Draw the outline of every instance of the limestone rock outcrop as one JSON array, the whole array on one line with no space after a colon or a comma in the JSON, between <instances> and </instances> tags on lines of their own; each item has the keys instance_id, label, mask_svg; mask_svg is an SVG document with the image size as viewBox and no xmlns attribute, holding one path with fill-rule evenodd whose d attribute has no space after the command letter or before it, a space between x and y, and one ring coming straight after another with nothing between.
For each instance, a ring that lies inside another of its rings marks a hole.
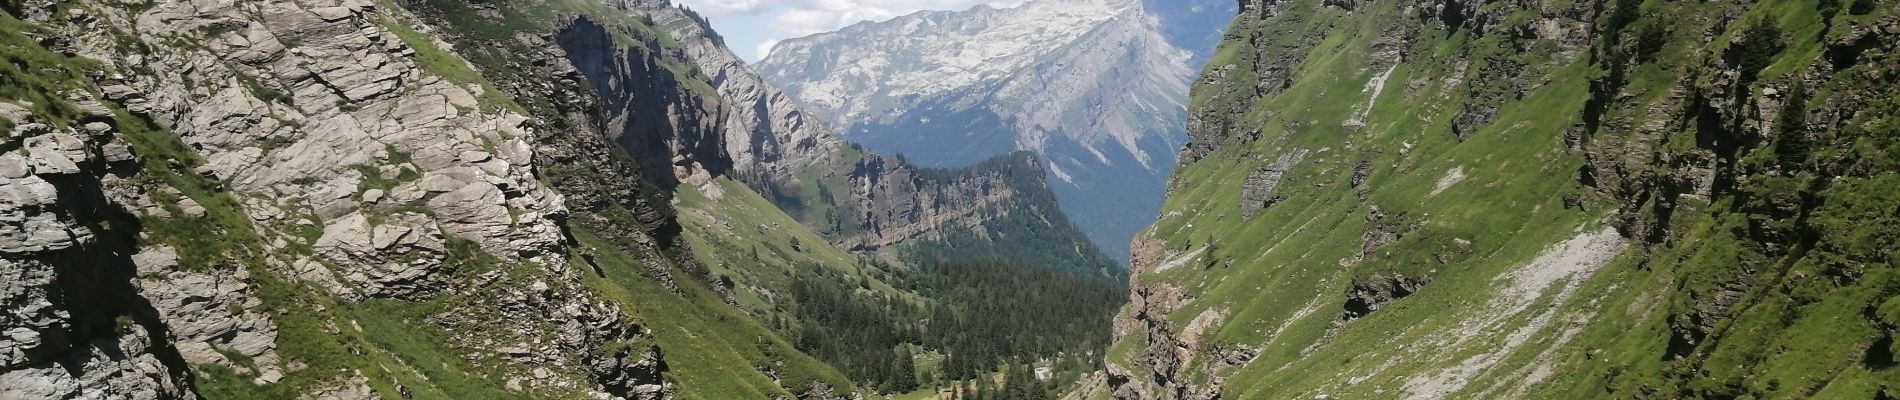
<instances>
[{"instance_id":1,"label":"limestone rock outcrop","mask_svg":"<svg viewBox=\"0 0 1900 400\"><path fill-rule=\"evenodd\" d=\"M192 398L197 366L219 365L260 386L296 373L342 373L306 394L318 398L381 397L359 371L309 371L308 360L286 360L280 351L278 318L294 310L316 321L319 336L363 328L322 305L281 303L301 290L321 290L344 301L418 302L447 296L468 299L466 307L418 322L467 333L441 344L472 360L489 359L500 343L539 343L540 357L509 361L514 390L561 390L598 397L653 398L669 393L658 353L603 352L610 344L642 340L646 330L584 288L567 264L566 201L538 177L531 119L471 73L471 66L443 50L448 44L415 30L413 16L386 3L354 0L310 2L154 2L144 7L71 7L38 1L9 12L43 28L41 44L74 60L86 73L68 75L73 90L53 105L0 101L0 113L11 130L0 158L6 207L0 207L0 274L5 276L6 319L0 322L0 381L6 398ZM501 316L539 322L508 326L488 324Z\"/></svg>"},{"instance_id":2,"label":"limestone rock outcrop","mask_svg":"<svg viewBox=\"0 0 1900 400\"><path fill-rule=\"evenodd\" d=\"M1275 196L1274 192L1288 173L1294 169L1306 156L1306 151L1296 151L1280 156L1271 164L1260 168L1248 176L1241 190L1241 209L1244 216L1251 216L1279 201L1283 197Z\"/></svg>"},{"instance_id":3,"label":"limestone rock outcrop","mask_svg":"<svg viewBox=\"0 0 1900 400\"><path fill-rule=\"evenodd\" d=\"M111 228L126 222L125 210L135 186L111 171L131 160L106 156L109 143L116 143L117 120L109 108L81 107L81 129L55 127L54 122L13 103L0 103L7 121L16 124L0 147L0 237L0 343L0 398L119 398L194 399L187 385L188 367L175 343L200 345L227 340L196 336L185 342L170 338L214 331L269 335L272 329L268 316L245 314L242 324L221 315L169 324L153 298L168 299L173 291L161 281L134 273L131 239ZM226 294L203 304L229 303L242 308L245 286L241 278L233 281ZM269 358L274 345L254 334L240 339L248 352ZM88 95L75 93L72 98L54 101L96 105Z\"/></svg>"}]
</instances>

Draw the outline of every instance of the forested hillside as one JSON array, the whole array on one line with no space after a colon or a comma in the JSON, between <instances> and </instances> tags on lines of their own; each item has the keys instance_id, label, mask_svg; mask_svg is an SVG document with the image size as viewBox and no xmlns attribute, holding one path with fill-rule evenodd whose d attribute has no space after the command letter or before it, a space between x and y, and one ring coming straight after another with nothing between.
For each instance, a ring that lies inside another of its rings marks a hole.
<instances>
[{"instance_id":1,"label":"forested hillside","mask_svg":"<svg viewBox=\"0 0 1900 400\"><path fill-rule=\"evenodd\" d=\"M892 262L883 257L851 254L831 246L738 182L722 179L706 187L682 187L679 204L688 240L730 302L738 306L804 351L839 368L858 383L882 393L902 393L944 387L947 382L985 376L1005 365L1022 365L1045 360L1063 361L1057 370L1070 375L1059 382L1066 386L1077 375L1099 369L1096 357L1107 347L1107 321L1123 300L1121 282L1098 275L1076 273L1029 264L959 261L955 258Z\"/></svg>"}]
</instances>

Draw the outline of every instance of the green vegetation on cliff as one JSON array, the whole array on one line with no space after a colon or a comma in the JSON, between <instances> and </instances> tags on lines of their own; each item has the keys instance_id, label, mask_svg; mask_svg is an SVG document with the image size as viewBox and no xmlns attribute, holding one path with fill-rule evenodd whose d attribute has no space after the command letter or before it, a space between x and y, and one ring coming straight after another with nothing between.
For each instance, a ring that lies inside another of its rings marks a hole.
<instances>
[{"instance_id":1,"label":"green vegetation on cliff","mask_svg":"<svg viewBox=\"0 0 1900 400\"><path fill-rule=\"evenodd\" d=\"M1426 4L1293 0L1249 2L1195 93L1190 143L1164 215L1135 249L1135 301L1122 317L1140 329L1119 337L1110 357L1111 373L1128 379L1118 393L1218 394L1236 398L1342 397L1483 398L1691 397L1696 398L1874 398L1900 395L1892 356L1900 273L1894 267L1895 153L1895 15L1890 4L1874 7L1793 1L1748 3L1437 1Z\"/></svg>"},{"instance_id":2,"label":"green vegetation on cliff","mask_svg":"<svg viewBox=\"0 0 1900 400\"><path fill-rule=\"evenodd\" d=\"M993 174L1002 177L999 187L1019 188L1017 205L1027 205L1027 208L997 208L983 211L995 215L983 224L982 229L947 230L945 237L910 241L897 250L913 263L953 263L996 262L1038 267L1069 274L1118 281L1126 280L1126 271L1096 248L1080 230L1063 218L1051 219L1050 215L1061 216L1054 193L1050 191L1039 160L1032 152L1016 152L958 170L924 169L922 175L925 180L950 181L963 174Z\"/></svg>"},{"instance_id":3,"label":"green vegetation on cliff","mask_svg":"<svg viewBox=\"0 0 1900 400\"><path fill-rule=\"evenodd\" d=\"M670 377L680 383L681 398L698 399L760 398L797 395L787 390L802 390L819 384L842 390L852 387L852 382L833 368L803 353L742 312L723 303L719 294L697 280L678 282L679 294L675 293L648 275L640 265L646 260L620 251L614 241L585 230L577 230L575 234L583 248L598 249L599 253L575 258L575 267L594 274L583 276L586 283L655 330L655 342L665 354Z\"/></svg>"}]
</instances>

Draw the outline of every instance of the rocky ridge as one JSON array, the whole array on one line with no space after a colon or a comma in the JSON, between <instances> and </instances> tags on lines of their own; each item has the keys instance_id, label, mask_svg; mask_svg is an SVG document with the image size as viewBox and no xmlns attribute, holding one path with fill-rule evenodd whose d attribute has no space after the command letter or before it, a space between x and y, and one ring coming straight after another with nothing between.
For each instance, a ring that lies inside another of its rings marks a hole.
<instances>
[{"instance_id":1,"label":"rocky ridge","mask_svg":"<svg viewBox=\"0 0 1900 400\"><path fill-rule=\"evenodd\" d=\"M1060 0L1030 2L1015 8L999 9L983 5L962 12L934 11L922 12L886 21L859 23L841 30L780 42L759 65L760 74L772 79L832 127L849 127L861 120L883 120L918 106L924 99L973 86L1014 79L1022 69L1034 67L1052 49L1067 47L1110 21L1139 8L1137 0Z\"/></svg>"}]
</instances>

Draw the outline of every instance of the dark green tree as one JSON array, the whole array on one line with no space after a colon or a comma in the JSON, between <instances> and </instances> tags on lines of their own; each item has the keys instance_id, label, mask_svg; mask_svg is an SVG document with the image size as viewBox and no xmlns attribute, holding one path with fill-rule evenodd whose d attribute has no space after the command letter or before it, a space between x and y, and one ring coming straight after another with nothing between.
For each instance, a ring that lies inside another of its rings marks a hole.
<instances>
[{"instance_id":1,"label":"dark green tree","mask_svg":"<svg viewBox=\"0 0 1900 400\"><path fill-rule=\"evenodd\" d=\"M1746 86L1758 80L1761 71L1771 65L1774 60L1785 48L1781 32L1778 26L1772 21L1764 19L1756 22L1741 35L1726 51L1730 63L1739 70L1741 75L1740 85Z\"/></svg>"},{"instance_id":2,"label":"dark green tree","mask_svg":"<svg viewBox=\"0 0 1900 400\"><path fill-rule=\"evenodd\" d=\"M1806 134L1808 93L1805 85L1797 82L1786 94L1783 107L1777 118L1777 133L1776 155L1781 164L1785 167L1797 166L1805 162L1810 150Z\"/></svg>"}]
</instances>

